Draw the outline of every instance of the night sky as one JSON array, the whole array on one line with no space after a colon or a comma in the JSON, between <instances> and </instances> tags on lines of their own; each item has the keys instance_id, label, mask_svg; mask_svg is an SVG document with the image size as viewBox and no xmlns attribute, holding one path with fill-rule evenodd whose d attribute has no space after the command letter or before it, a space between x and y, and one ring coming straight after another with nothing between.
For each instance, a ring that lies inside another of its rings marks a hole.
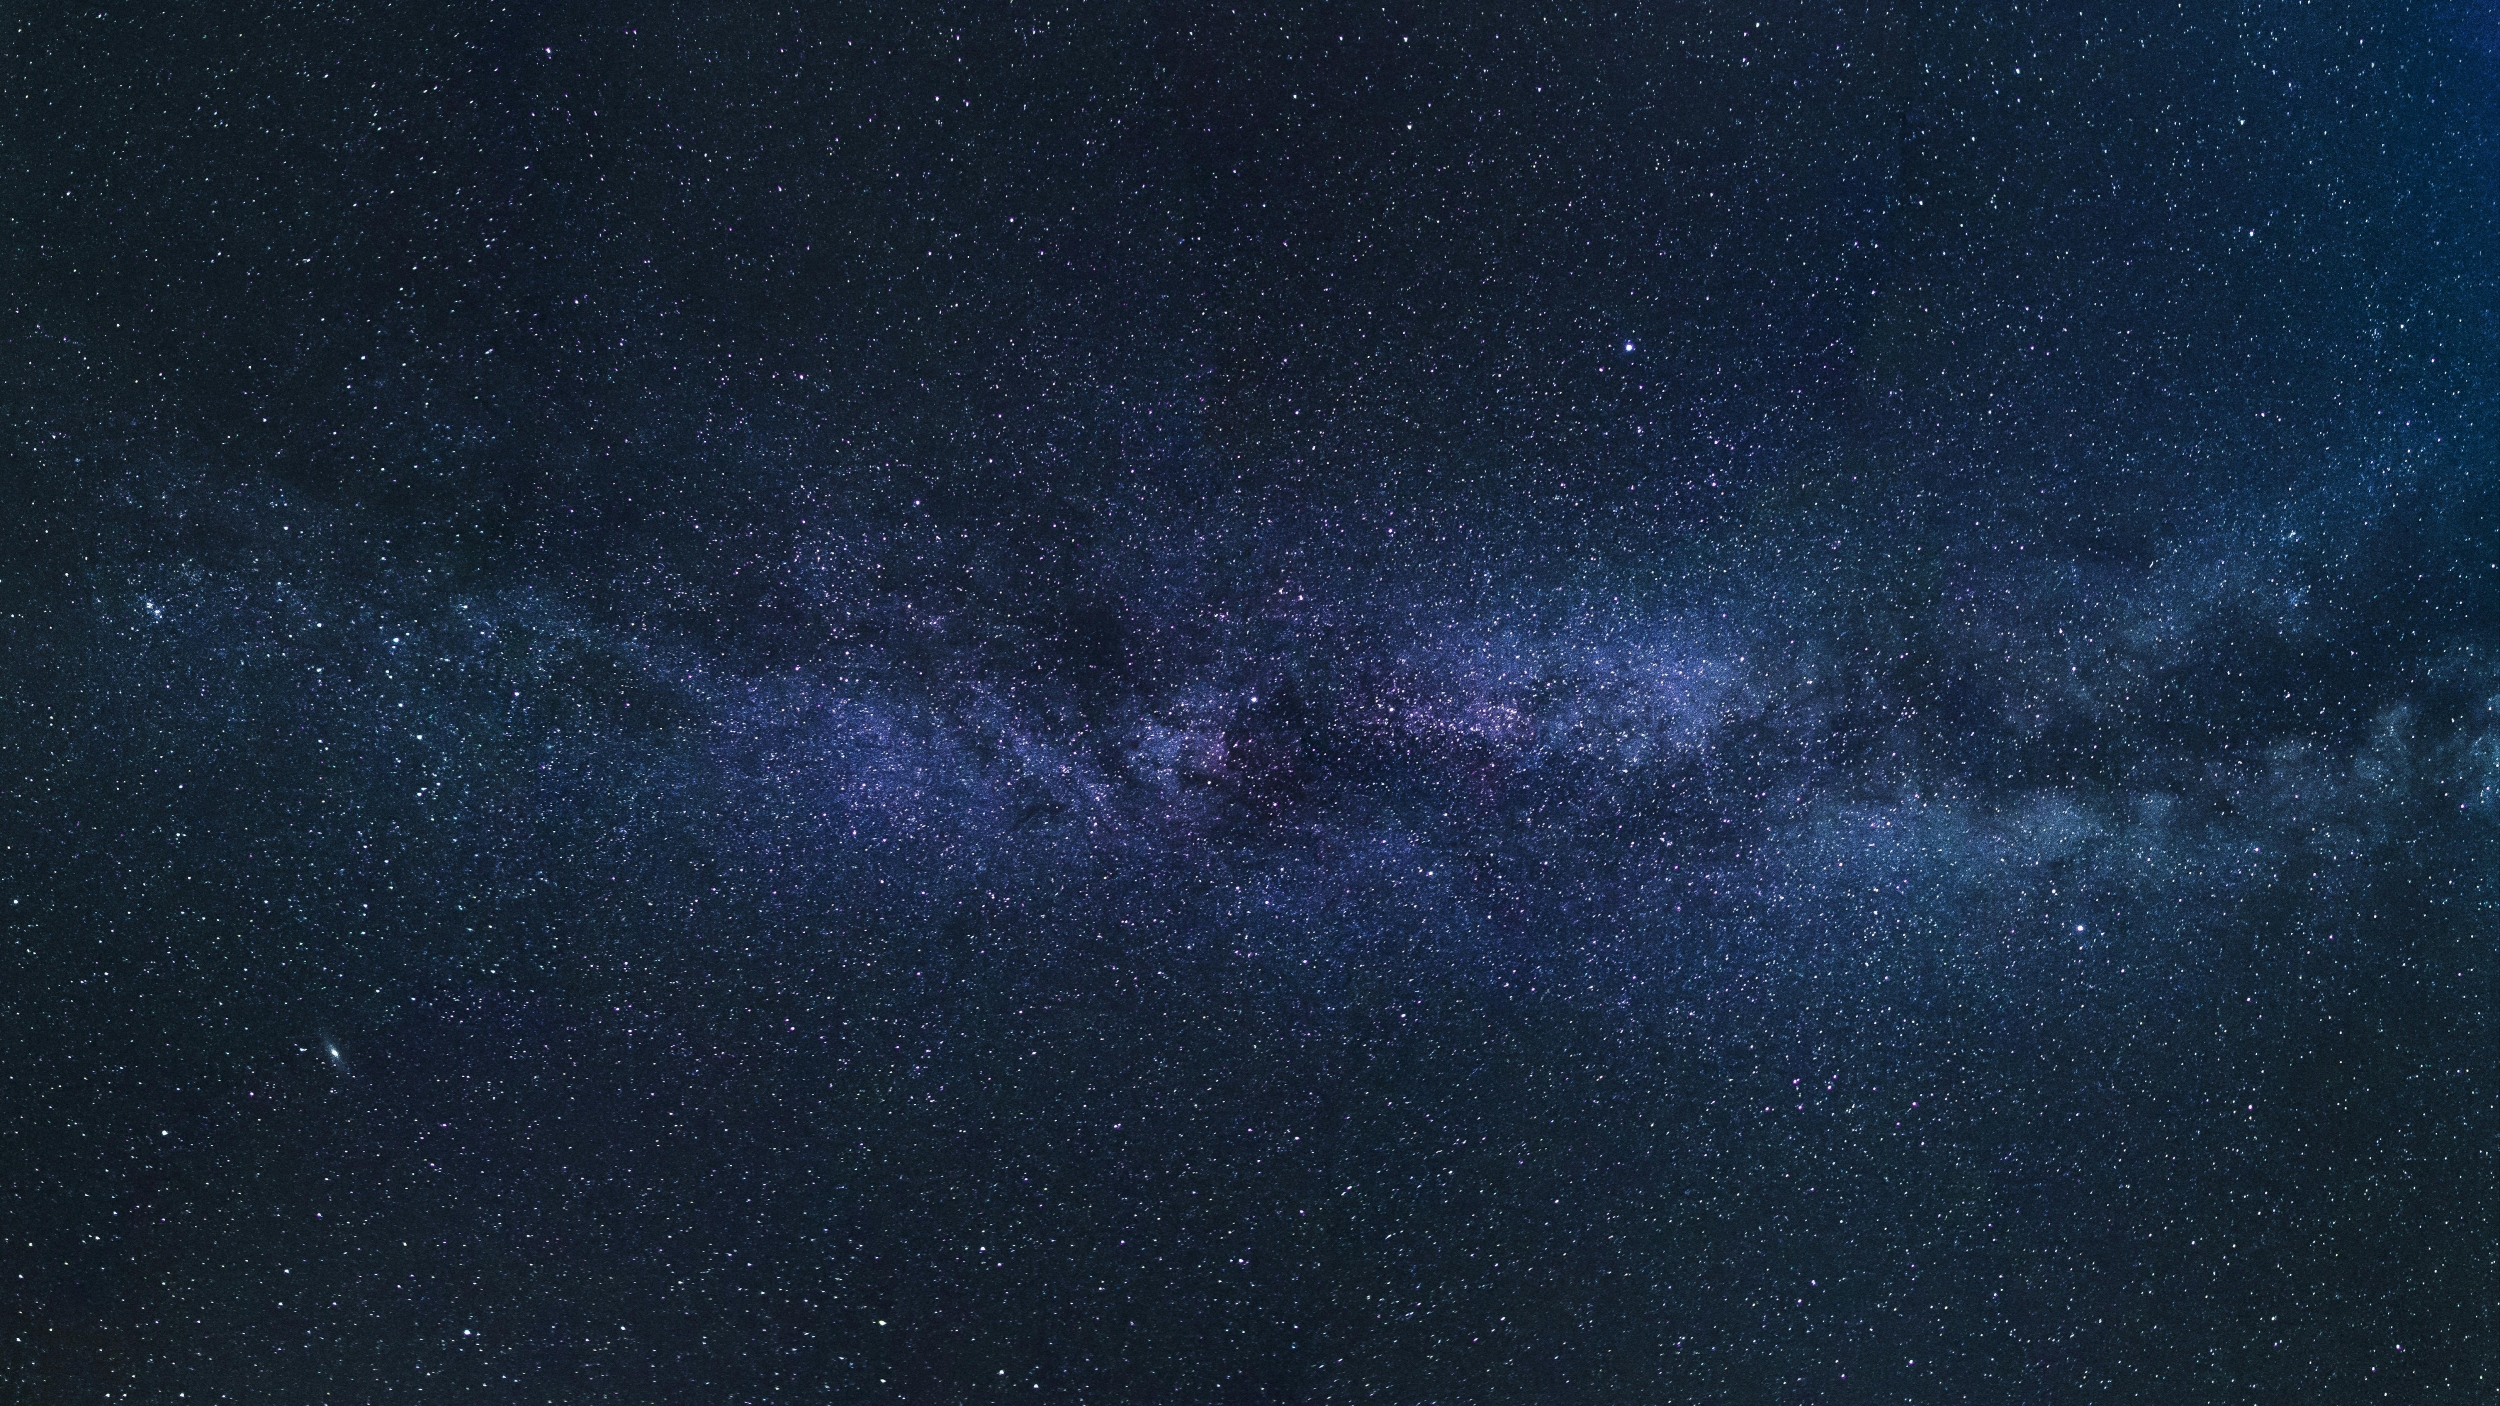
<instances>
[{"instance_id":1,"label":"night sky","mask_svg":"<svg viewBox=\"0 0 2500 1406\"><path fill-rule=\"evenodd\" d=\"M0 522L0 1384L22 1402L2457 1402L2500 1390L2500 15L2490 4L1307 6L973 4L25 6L0 28Z\"/></svg>"}]
</instances>

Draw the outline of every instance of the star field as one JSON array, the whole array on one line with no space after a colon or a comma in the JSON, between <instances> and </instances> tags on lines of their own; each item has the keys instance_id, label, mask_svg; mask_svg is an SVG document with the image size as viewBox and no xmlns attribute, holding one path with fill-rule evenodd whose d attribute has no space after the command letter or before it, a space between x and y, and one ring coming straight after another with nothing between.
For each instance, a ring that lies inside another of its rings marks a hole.
<instances>
[{"instance_id":1,"label":"star field","mask_svg":"<svg viewBox=\"0 0 2500 1406\"><path fill-rule=\"evenodd\" d=\"M1600 8L1044 6L72 9L10 20L1 210L11 537L0 576L0 1378L27 1401L2467 1401L2500 1391L2500 992L2500 24L2466 6Z\"/></svg>"}]
</instances>

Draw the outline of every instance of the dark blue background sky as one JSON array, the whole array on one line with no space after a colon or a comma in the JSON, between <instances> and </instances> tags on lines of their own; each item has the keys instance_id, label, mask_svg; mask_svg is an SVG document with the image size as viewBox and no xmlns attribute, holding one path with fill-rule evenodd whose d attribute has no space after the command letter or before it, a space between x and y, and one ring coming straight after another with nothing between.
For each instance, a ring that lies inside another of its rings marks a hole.
<instances>
[{"instance_id":1,"label":"dark blue background sky","mask_svg":"<svg viewBox=\"0 0 2500 1406\"><path fill-rule=\"evenodd\" d=\"M1199 8L1017 5L663 13L605 6L58 10L11 21L0 176L11 553L1 560L0 1374L29 1399L1644 1401L2479 1399L2500 1383L2493 962L2500 835L2499 25L2485 7Z\"/></svg>"}]
</instances>

